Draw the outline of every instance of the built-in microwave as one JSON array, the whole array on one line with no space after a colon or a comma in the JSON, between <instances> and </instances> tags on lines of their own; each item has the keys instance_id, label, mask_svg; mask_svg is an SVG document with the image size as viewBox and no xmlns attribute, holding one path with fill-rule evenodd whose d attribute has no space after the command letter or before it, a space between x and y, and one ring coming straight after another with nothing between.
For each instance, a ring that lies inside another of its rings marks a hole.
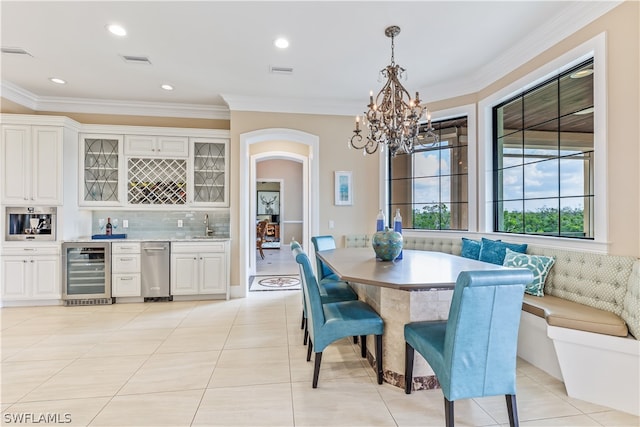
<instances>
[{"instance_id":1,"label":"built-in microwave","mask_svg":"<svg viewBox=\"0 0 640 427\"><path fill-rule=\"evenodd\" d=\"M6 207L6 217L5 240L10 241L24 241L39 240L52 241L56 240L56 221L57 207Z\"/></svg>"}]
</instances>

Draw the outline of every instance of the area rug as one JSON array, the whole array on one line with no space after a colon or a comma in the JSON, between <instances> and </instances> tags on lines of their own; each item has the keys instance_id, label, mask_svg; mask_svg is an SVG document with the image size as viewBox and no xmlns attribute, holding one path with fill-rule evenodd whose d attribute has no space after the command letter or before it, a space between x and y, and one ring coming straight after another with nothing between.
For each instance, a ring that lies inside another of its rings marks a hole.
<instances>
[{"instance_id":1,"label":"area rug","mask_svg":"<svg viewBox=\"0 0 640 427\"><path fill-rule=\"evenodd\" d=\"M286 290L301 290L301 283L298 275L289 275L287 276L253 276L249 290L252 291L263 291Z\"/></svg>"}]
</instances>

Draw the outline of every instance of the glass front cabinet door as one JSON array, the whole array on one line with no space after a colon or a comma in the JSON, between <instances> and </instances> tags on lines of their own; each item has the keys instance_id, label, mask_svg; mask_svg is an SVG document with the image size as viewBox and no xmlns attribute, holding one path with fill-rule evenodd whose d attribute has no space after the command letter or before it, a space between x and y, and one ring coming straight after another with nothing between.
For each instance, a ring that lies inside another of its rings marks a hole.
<instances>
[{"instance_id":1,"label":"glass front cabinet door","mask_svg":"<svg viewBox=\"0 0 640 427\"><path fill-rule=\"evenodd\" d=\"M79 204L83 206L118 206L122 204L123 198L123 191L120 174L123 169L123 136L119 135L80 134L80 155Z\"/></svg>"},{"instance_id":2,"label":"glass front cabinet door","mask_svg":"<svg viewBox=\"0 0 640 427\"><path fill-rule=\"evenodd\" d=\"M229 207L228 188L228 139L219 138L191 138L191 155L193 156L192 169L190 184L190 203L194 205L201 205L221 207Z\"/></svg>"}]
</instances>

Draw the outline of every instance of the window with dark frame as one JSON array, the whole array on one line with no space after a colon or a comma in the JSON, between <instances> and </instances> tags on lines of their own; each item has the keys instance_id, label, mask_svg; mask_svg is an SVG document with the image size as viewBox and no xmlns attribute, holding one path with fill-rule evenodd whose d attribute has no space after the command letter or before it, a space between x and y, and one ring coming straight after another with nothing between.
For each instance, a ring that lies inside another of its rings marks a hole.
<instances>
[{"instance_id":1,"label":"window with dark frame","mask_svg":"<svg viewBox=\"0 0 640 427\"><path fill-rule=\"evenodd\" d=\"M426 140L421 147L417 147L413 154L399 154L389 159L389 207L388 218L390 223L397 209L400 209L404 229L451 230L469 230L468 177L468 141L467 116L432 122L432 126L439 137L439 141L431 144Z\"/></svg>"},{"instance_id":2,"label":"window with dark frame","mask_svg":"<svg viewBox=\"0 0 640 427\"><path fill-rule=\"evenodd\" d=\"M493 180L494 228L496 232L588 239L594 239L594 121L593 58L562 73L549 80L502 103L493 108Z\"/></svg>"}]
</instances>

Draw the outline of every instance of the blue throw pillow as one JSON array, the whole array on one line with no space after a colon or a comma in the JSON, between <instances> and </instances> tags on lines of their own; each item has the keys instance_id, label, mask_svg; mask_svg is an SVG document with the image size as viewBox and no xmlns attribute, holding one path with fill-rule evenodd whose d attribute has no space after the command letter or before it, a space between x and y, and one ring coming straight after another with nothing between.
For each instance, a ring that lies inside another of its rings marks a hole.
<instances>
[{"instance_id":1,"label":"blue throw pillow","mask_svg":"<svg viewBox=\"0 0 640 427\"><path fill-rule=\"evenodd\" d=\"M525 292L532 295L541 297L544 296L544 286L547 276L555 261L555 257L530 255L514 252L507 248L503 266L508 267L526 268L533 272L534 277L533 281L525 287Z\"/></svg>"},{"instance_id":2,"label":"blue throw pillow","mask_svg":"<svg viewBox=\"0 0 640 427\"><path fill-rule=\"evenodd\" d=\"M461 256L467 258L478 260L480 255L481 246L481 242L476 240L469 239L462 237L462 245Z\"/></svg>"},{"instance_id":3,"label":"blue throw pillow","mask_svg":"<svg viewBox=\"0 0 640 427\"><path fill-rule=\"evenodd\" d=\"M525 253L527 248L527 244L519 244L507 243L500 241L496 241L484 238L482 238L481 248L479 258L479 260L499 265L503 265L504 260L507 248L519 253Z\"/></svg>"}]
</instances>

